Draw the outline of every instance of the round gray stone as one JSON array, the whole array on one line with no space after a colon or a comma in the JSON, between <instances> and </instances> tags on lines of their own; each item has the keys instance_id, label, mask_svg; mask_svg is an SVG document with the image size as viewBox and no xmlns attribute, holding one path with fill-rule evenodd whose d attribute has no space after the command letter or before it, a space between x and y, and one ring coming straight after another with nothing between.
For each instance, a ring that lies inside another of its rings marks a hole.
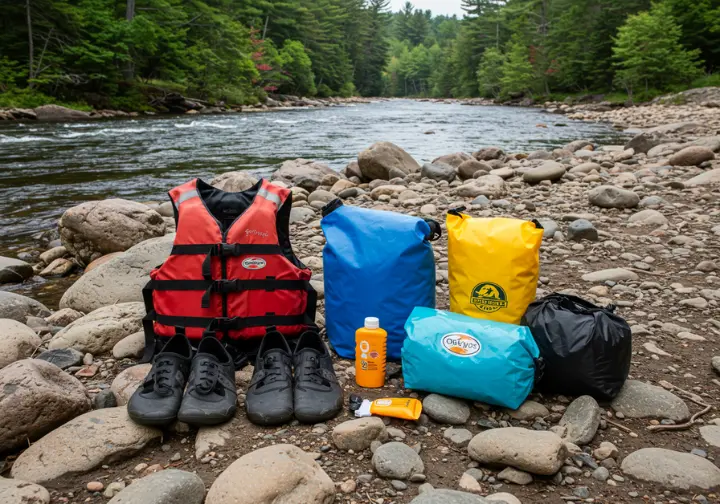
<instances>
[{"instance_id":1,"label":"round gray stone","mask_svg":"<svg viewBox=\"0 0 720 504\"><path fill-rule=\"evenodd\" d=\"M450 182L454 180L456 176L455 168L448 164L439 162L435 163L427 163L422 166L421 171L421 176L424 178L429 178L438 181L444 180Z\"/></svg>"},{"instance_id":2,"label":"round gray stone","mask_svg":"<svg viewBox=\"0 0 720 504\"><path fill-rule=\"evenodd\" d=\"M567 233L568 240L579 241L583 240L594 241L598 241L599 238L597 230L591 222L585 219L578 219L570 223Z\"/></svg>"},{"instance_id":3,"label":"round gray stone","mask_svg":"<svg viewBox=\"0 0 720 504\"><path fill-rule=\"evenodd\" d=\"M645 448L629 454L621 463L621 468L624 473L636 479L659 484L667 488L686 490L693 488L709 490L720 486L720 469L708 460L695 455L659 448Z\"/></svg>"},{"instance_id":4,"label":"round gray stone","mask_svg":"<svg viewBox=\"0 0 720 504\"><path fill-rule=\"evenodd\" d=\"M5 257L0 256L0 284L11 283L21 283L33 275L33 270L32 266L18 259Z\"/></svg>"},{"instance_id":5,"label":"round gray stone","mask_svg":"<svg viewBox=\"0 0 720 504\"><path fill-rule=\"evenodd\" d=\"M529 170L523 174L523 180L530 184L536 184L544 180L555 181L561 179L566 172L566 167L563 165L554 161L546 161L536 168Z\"/></svg>"},{"instance_id":6,"label":"round gray stone","mask_svg":"<svg viewBox=\"0 0 720 504\"><path fill-rule=\"evenodd\" d=\"M562 426L567 426L567 432L565 440L577 445L585 445L590 443L593 439L597 431L600 424L601 410L596 400L590 396L582 396L572 402L565 412L559 423Z\"/></svg>"},{"instance_id":7,"label":"round gray stone","mask_svg":"<svg viewBox=\"0 0 720 504\"><path fill-rule=\"evenodd\" d=\"M62 369L66 369L72 366L82 365L84 353L72 348L66 348L62 349L57 349L45 351L35 358L48 362L57 366Z\"/></svg>"},{"instance_id":8,"label":"round gray stone","mask_svg":"<svg viewBox=\"0 0 720 504\"><path fill-rule=\"evenodd\" d=\"M379 447L375 452L372 458L372 464L379 475L386 478L403 480L408 479L411 475L424 472L424 465L420 457L417 452L405 444L398 442L390 442Z\"/></svg>"},{"instance_id":9,"label":"round gray stone","mask_svg":"<svg viewBox=\"0 0 720 504\"><path fill-rule=\"evenodd\" d=\"M175 469L166 469L135 481L110 500L108 504L202 504L205 496L205 489L202 479L193 473Z\"/></svg>"},{"instance_id":10,"label":"round gray stone","mask_svg":"<svg viewBox=\"0 0 720 504\"><path fill-rule=\"evenodd\" d=\"M623 387L616 398L612 401L611 405L614 410L621 413L628 418L653 418L670 419L680 423L690 417L689 409L683 400L663 388L635 380L628 380Z\"/></svg>"},{"instance_id":11,"label":"round gray stone","mask_svg":"<svg viewBox=\"0 0 720 504\"><path fill-rule=\"evenodd\" d=\"M590 204L603 208L633 208L638 206L640 199L636 193L630 190L608 185L593 188L588 194Z\"/></svg>"},{"instance_id":12,"label":"round gray stone","mask_svg":"<svg viewBox=\"0 0 720 504\"><path fill-rule=\"evenodd\" d=\"M465 401L436 394L429 394L423 401L423 411L434 421L441 424L460 425L466 423L470 416L470 409L468 405Z\"/></svg>"},{"instance_id":13,"label":"round gray stone","mask_svg":"<svg viewBox=\"0 0 720 504\"><path fill-rule=\"evenodd\" d=\"M448 428L444 433L444 438L451 442L453 445L462 447L467 446L471 439L472 439L473 435L468 429L460 428L461 429L453 428Z\"/></svg>"},{"instance_id":14,"label":"round gray stone","mask_svg":"<svg viewBox=\"0 0 720 504\"><path fill-rule=\"evenodd\" d=\"M28 297L13 293L0 290L0 318L12 319L20 322L25 323L28 316L47 317L51 315L50 310L41 303Z\"/></svg>"},{"instance_id":15,"label":"round gray stone","mask_svg":"<svg viewBox=\"0 0 720 504\"><path fill-rule=\"evenodd\" d=\"M486 499L474 494L452 490L440 489L434 489L423 492L409 503L412 504L493 504L497 504L501 501L495 501L491 502Z\"/></svg>"}]
</instances>

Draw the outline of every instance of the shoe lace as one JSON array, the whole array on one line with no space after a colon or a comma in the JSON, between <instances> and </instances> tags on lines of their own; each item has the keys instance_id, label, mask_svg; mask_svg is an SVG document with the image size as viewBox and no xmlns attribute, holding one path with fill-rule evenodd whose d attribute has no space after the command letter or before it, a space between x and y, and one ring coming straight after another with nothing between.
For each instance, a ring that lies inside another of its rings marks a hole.
<instances>
[{"instance_id":1,"label":"shoe lace","mask_svg":"<svg viewBox=\"0 0 720 504\"><path fill-rule=\"evenodd\" d=\"M153 378L153 388L155 392L161 395L168 395L172 393L172 384L171 384L173 360L168 358L161 358L155 361L155 370Z\"/></svg>"},{"instance_id":2,"label":"shoe lace","mask_svg":"<svg viewBox=\"0 0 720 504\"><path fill-rule=\"evenodd\" d=\"M201 394L207 394L214 390L218 384L219 372L218 364L208 359L200 362L197 374L196 382L195 386Z\"/></svg>"},{"instance_id":3,"label":"shoe lace","mask_svg":"<svg viewBox=\"0 0 720 504\"><path fill-rule=\"evenodd\" d=\"M283 373L282 370L282 366L277 355L266 355L263 360L263 373L257 380L250 384L250 387L255 386L261 387L275 382L282 378Z\"/></svg>"},{"instance_id":4,"label":"shoe lace","mask_svg":"<svg viewBox=\"0 0 720 504\"><path fill-rule=\"evenodd\" d=\"M309 381L316 384L326 386L330 385L329 381L322 372L318 359L314 356L309 356L304 363L302 376L300 378L301 381Z\"/></svg>"}]
</instances>

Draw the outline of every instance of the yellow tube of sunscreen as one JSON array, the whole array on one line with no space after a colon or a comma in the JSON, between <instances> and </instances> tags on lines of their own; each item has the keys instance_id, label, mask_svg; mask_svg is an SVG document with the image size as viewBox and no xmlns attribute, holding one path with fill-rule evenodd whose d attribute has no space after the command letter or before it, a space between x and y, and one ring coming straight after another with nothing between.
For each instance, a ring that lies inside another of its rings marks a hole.
<instances>
[{"instance_id":1,"label":"yellow tube of sunscreen","mask_svg":"<svg viewBox=\"0 0 720 504\"><path fill-rule=\"evenodd\" d=\"M408 398L382 398L372 401L364 400L360 406L355 412L355 416L360 417L366 417L374 415L391 417L409 420L418 420L422 411L422 403L418 399Z\"/></svg>"}]
</instances>

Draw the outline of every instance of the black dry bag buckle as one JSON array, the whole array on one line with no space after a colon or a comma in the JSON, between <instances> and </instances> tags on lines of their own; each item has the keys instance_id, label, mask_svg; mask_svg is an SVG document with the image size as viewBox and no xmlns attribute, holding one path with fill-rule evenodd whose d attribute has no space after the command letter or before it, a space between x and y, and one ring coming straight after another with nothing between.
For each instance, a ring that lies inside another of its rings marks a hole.
<instances>
[{"instance_id":1,"label":"black dry bag buckle","mask_svg":"<svg viewBox=\"0 0 720 504\"><path fill-rule=\"evenodd\" d=\"M342 206L343 206L342 199L336 198L324 206L321 211L323 217L325 217Z\"/></svg>"},{"instance_id":2,"label":"black dry bag buckle","mask_svg":"<svg viewBox=\"0 0 720 504\"><path fill-rule=\"evenodd\" d=\"M422 219L429 225L430 229L430 234L425 238L430 241L435 241L439 239L442 235L442 229L439 223L433 219L427 218Z\"/></svg>"}]
</instances>

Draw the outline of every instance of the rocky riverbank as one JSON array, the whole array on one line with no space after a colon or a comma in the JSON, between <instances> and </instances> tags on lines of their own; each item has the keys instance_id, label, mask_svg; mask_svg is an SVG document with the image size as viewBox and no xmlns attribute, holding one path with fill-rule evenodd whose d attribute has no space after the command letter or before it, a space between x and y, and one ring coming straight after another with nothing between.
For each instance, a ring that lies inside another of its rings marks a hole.
<instances>
[{"instance_id":1,"label":"rocky riverbank","mask_svg":"<svg viewBox=\"0 0 720 504\"><path fill-rule=\"evenodd\" d=\"M634 332L631 378L614 402L599 405L594 399L533 394L517 412L404 389L398 365L390 365L387 385L382 390L360 390L355 386L353 362L337 358L335 368L346 392L370 397L409 396L423 398L424 413L419 422L379 419L353 420L347 412L328 423L308 426L295 423L269 430L250 425L242 409L228 425L197 430L177 423L166 432L134 426L122 408L150 366L136 364L143 345L141 292L149 271L169 254L174 228L170 204L105 200L90 202L67 210L58 224L60 241L21 258L0 258L0 282L11 283L37 274L75 279L54 313L30 298L0 290L0 455L6 455L0 482L0 502L166 504L178 502L189 504L342 503L486 504L612 502L642 503L717 502L720 488L720 378L720 286L720 110L690 105L571 112L589 120L609 121L623 127L646 128L625 146L598 145L582 138L552 152L511 153L483 145L474 153L449 153L422 167L398 146L379 142L363 152L341 174L310 160L287 161L271 178L293 189L292 237L297 256L314 271L312 283L320 293L319 326L324 324L321 207L338 196L348 204L432 217L443 223L446 210L463 206L474 216L506 216L540 220L545 228L538 296L554 291L576 294L599 304L615 304ZM447 240L435 241L438 308L448 309ZM213 179L212 184L231 192L248 188L257 179L245 172L230 172ZM252 370L245 369L235 375L241 404ZM685 422L703 412L694 425Z\"/></svg>"},{"instance_id":2,"label":"rocky riverbank","mask_svg":"<svg viewBox=\"0 0 720 504\"><path fill-rule=\"evenodd\" d=\"M71 109L57 105L44 105L33 109L19 108L0 108L0 121L66 121L153 116L159 114L215 114L280 110L327 107L361 103L370 103L372 100L358 97L342 98L335 97L320 99L316 98L312 99L287 95L277 95L273 98L269 96L263 104L243 106L229 106L222 103L216 104L190 98L186 98L176 93L171 93L166 95L152 99L150 104L153 110L141 112L127 112L120 110L97 109L90 112Z\"/></svg>"}]
</instances>

